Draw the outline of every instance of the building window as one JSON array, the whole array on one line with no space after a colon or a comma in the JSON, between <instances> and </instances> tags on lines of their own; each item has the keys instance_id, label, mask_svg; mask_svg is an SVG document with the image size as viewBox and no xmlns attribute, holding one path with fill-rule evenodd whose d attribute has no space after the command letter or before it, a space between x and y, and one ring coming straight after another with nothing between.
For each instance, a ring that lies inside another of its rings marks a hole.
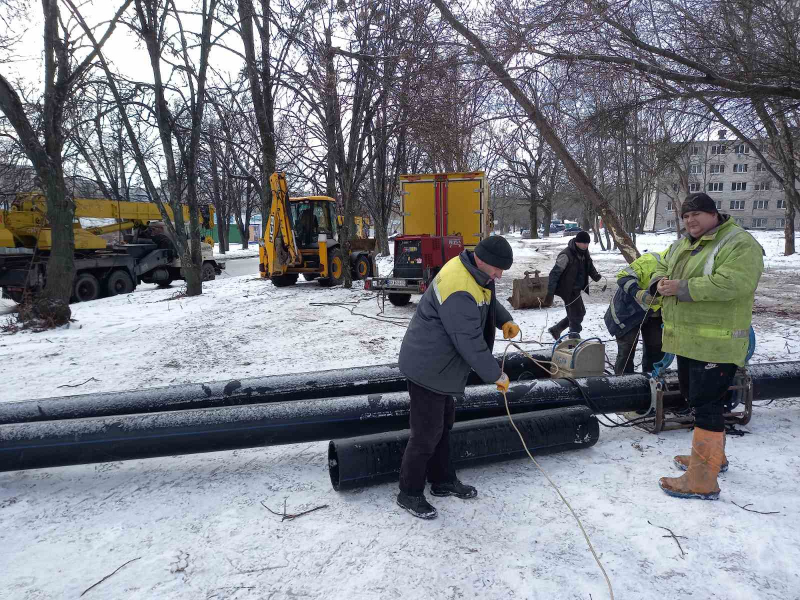
<instances>
[{"instance_id":1,"label":"building window","mask_svg":"<svg viewBox=\"0 0 800 600\"><path fill-rule=\"evenodd\" d=\"M723 164L714 164L710 165L710 173L713 174L720 174L725 172L725 165Z\"/></svg>"},{"instance_id":2,"label":"building window","mask_svg":"<svg viewBox=\"0 0 800 600\"><path fill-rule=\"evenodd\" d=\"M749 154L750 148L745 144L739 144L734 147L734 152L737 154Z\"/></svg>"},{"instance_id":3,"label":"building window","mask_svg":"<svg viewBox=\"0 0 800 600\"><path fill-rule=\"evenodd\" d=\"M785 226L785 218L777 218L776 221L776 227L780 228L784 228Z\"/></svg>"},{"instance_id":4,"label":"building window","mask_svg":"<svg viewBox=\"0 0 800 600\"><path fill-rule=\"evenodd\" d=\"M777 200L777 209L785 209L786 207L786 203L785 199L779 199L781 200Z\"/></svg>"},{"instance_id":5,"label":"building window","mask_svg":"<svg viewBox=\"0 0 800 600\"><path fill-rule=\"evenodd\" d=\"M741 200L733 200L731 201L730 202L730 210L744 210L745 206L745 201Z\"/></svg>"},{"instance_id":6,"label":"building window","mask_svg":"<svg viewBox=\"0 0 800 600\"><path fill-rule=\"evenodd\" d=\"M758 172L764 172L767 170L763 162L760 162L756 164L755 171Z\"/></svg>"},{"instance_id":7,"label":"building window","mask_svg":"<svg viewBox=\"0 0 800 600\"><path fill-rule=\"evenodd\" d=\"M716 206L717 210L721 210L722 208L722 201L718 200L716 202Z\"/></svg>"},{"instance_id":8,"label":"building window","mask_svg":"<svg viewBox=\"0 0 800 600\"><path fill-rule=\"evenodd\" d=\"M767 227L767 219L765 218L754 218L753 221L753 227L756 228L763 228Z\"/></svg>"},{"instance_id":9,"label":"building window","mask_svg":"<svg viewBox=\"0 0 800 600\"><path fill-rule=\"evenodd\" d=\"M745 222L743 218L735 218L735 222L742 227L746 226L745 225Z\"/></svg>"},{"instance_id":10,"label":"building window","mask_svg":"<svg viewBox=\"0 0 800 600\"><path fill-rule=\"evenodd\" d=\"M723 183L721 182L711 182L713 183L708 183L708 191L715 192L722 192L723 190Z\"/></svg>"},{"instance_id":11,"label":"building window","mask_svg":"<svg viewBox=\"0 0 800 600\"><path fill-rule=\"evenodd\" d=\"M690 174L701 174L702 172L702 165L698 164L693 164L691 165L690 166Z\"/></svg>"},{"instance_id":12,"label":"building window","mask_svg":"<svg viewBox=\"0 0 800 600\"><path fill-rule=\"evenodd\" d=\"M738 163L733 165L733 172L736 173L743 173L748 171L748 164L746 163Z\"/></svg>"},{"instance_id":13,"label":"building window","mask_svg":"<svg viewBox=\"0 0 800 600\"><path fill-rule=\"evenodd\" d=\"M700 153L700 147L698 146L692 146L690 152L691 155L699 155Z\"/></svg>"},{"instance_id":14,"label":"building window","mask_svg":"<svg viewBox=\"0 0 800 600\"><path fill-rule=\"evenodd\" d=\"M668 220L667 223L667 227L670 228L674 228L675 226L675 221L673 220Z\"/></svg>"},{"instance_id":15,"label":"building window","mask_svg":"<svg viewBox=\"0 0 800 600\"><path fill-rule=\"evenodd\" d=\"M689 192L699 192L701 189L701 184L699 183L690 183L689 186Z\"/></svg>"},{"instance_id":16,"label":"building window","mask_svg":"<svg viewBox=\"0 0 800 600\"><path fill-rule=\"evenodd\" d=\"M712 145L711 148L711 154L714 155L724 155L726 152L726 146L724 145Z\"/></svg>"},{"instance_id":17,"label":"building window","mask_svg":"<svg viewBox=\"0 0 800 600\"><path fill-rule=\"evenodd\" d=\"M770 190L771 185L772 184L768 181L764 182L758 182L754 184L754 190L757 191L766 191Z\"/></svg>"},{"instance_id":18,"label":"building window","mask_svg":"<svg viewBox=\"0 0 800 600\"><path fill-rule=\"evenodd\" d=\"M753 204L753 209L756 210L767 210L768 208L769 201L767 200L755 200Z\"/></svg>"},{"instance_id":19,"label":"building window","mask_svg":"<svg viewBox=\"0 0 800 600\"><path fill-rule=\"evenodd\" d=\"M732 182L731 185L731 191L746 191L747 187L746 189L747 183L745 182Z\"/></svg>"}]
</instances>

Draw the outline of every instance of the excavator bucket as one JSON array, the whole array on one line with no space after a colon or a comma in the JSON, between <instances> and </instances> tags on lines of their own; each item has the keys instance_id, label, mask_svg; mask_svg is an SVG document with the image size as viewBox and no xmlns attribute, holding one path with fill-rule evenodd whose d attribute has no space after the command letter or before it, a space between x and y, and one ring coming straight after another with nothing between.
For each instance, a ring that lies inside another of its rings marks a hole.
<instances>
[{"instance_id":1,"label":"excavator bucket","mask_svg":"<svg viewBox=\"0 0 800 600\"><path fill-rule=\"evenodd\" d=\"M525 271L523 279L513 279L512 295L508 300L514 309L541 308L546 308L551 305L546 304L546 300L548 284L548 277L541 277L540 272L537 270L533 272ZM529 275L533 275L532 279Z\"/></svg>"}]
</instances>

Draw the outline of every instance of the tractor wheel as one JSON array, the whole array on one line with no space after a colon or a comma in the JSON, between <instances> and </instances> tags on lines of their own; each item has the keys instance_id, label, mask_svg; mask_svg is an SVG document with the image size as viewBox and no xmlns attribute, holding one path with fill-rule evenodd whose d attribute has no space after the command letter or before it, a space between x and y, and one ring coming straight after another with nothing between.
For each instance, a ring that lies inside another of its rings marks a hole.
<instances>
[{"instance_id":1,"label":"tractor wheel","mask_svg":"<svg viewBox=\"0 0 800 600\"><path fill-rule=\"evenodd\" d=\"M358 256L355 265L355 279L359 280L363 280L372 275L372 266L368 256L363 254Z\"/></svg>"},{"instance_id":2,"label":"tractor wheel","mask_svg":"<svg viewBox=\"0 0 800 600\"><path fill-rule=\"evenodd\" d=\"M129 274L123 270L114 270L106 281L105 286L106 292L109 297L121 294L127 294L133 292L134 288L134 284Z\"/></svg>"},{"instance_id":3,"label":"tractor wheel","mask_svg":"<svg viewBox=\"0 0 800 600\"><path fill-rule=\"evenodd\" d=\"M96 277L90 273L82 273L77 276L74 285L74 297L76 301L81 302L91 301L96 299L99 297L100 289L100 285Z\"/></svg>"},{"instance_id":4,"label":"tractor wheel","mask_svg":"<svg viewBox=\"0 0 800 600\"><path fill-rule=\"evenodd\" d=\"M204 262L201 269L202 281L211 281L215 280L216 276L214 265L210 262Z\"/></svg>"},{"instance_id":5,"label":"tractor wheel","mask_svg":"<svg viewBox=\"0 0 800 600\"><path fill-rule=\"evenodd\" d=\"M342 283L344 278L344 262L341 250L338 248L334 248L329 254L329 277L324 278L320 277L318 280L319 285L325 287L329 287L343 284Z\"/></svg>"},{"instance_id":6,"label":"tractor wheel","mask_svg":"<svg viewBox=\"0 0 800 600\"><path fill-rule=\"evenodd\" d=\"M305 281L309 282L313 281L319 277L319 273L303 273L303 277Z\"/></svg>"},{"instance_id":7,"label":"tractor wheel","mask_svg":"<svg viewBox=\"0 0 800 600\"><path fill-rule=\"evenodd\" d=\"M388 298L391 304L395 306L400 307L407 305L411 299L411 294L395 293L389 293Z\"/></svg>"},{"instance_id":8,"label":"tractor wheel","mask_svg":"<svg viewBox=\"0 0 800 600\"><path fill-rule=\"evenodd\" d=\"M275 287L285 287L290 286L296 284L298 278L298 274L288 274L284 275L275 276L271 277L271 281Z\"/></svg>"}]
</instances>

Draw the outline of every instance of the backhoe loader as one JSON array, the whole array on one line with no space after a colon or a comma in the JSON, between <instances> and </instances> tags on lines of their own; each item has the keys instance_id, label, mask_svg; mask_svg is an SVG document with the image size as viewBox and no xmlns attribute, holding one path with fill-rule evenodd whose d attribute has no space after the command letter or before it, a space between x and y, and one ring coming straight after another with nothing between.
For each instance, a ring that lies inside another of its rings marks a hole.
<instances>
[{"instance_id":1,"label":"backhoe loader","mask_svg":"<svg viewBox=\"0 0 800 600\"><path fill-rule=\"evenodd\" d=\"M351 240L351 252L346 261L338 240L338 224L335 199L327 196L314 196L289 198L285 173L278 172L271 174L272 203L264 238L259 245L259 269L261 278L270 278L277 288L295 284L301 273L306 281L316 280L322 286L340 285L344 277L344 268L351 268L356 279L362 279L376 272L375 263L374 240L357 239Z\"/></svg>"}]
</instances>

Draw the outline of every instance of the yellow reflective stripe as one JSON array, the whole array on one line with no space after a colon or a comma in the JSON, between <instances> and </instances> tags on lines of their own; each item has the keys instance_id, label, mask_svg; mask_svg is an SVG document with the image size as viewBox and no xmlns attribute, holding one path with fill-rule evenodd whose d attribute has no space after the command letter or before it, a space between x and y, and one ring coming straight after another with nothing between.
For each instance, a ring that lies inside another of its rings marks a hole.
<instances>
[{"instance_id":1,"label":"yellow reflective stripe","mask_svg":"<svg viewBox=\"0 0 800 600\"><path fill-rule=\"evenodd\" d=\"M622 324L620 320L619 320L617 316L613 299L612 300L610 307L610 311L612 318L614 321L618 326L622 326Z\"/></svg>"},{"instance_id":2,"label":"yellow reflective stripe","mask_svg":"<svg viewBox=\"0 0 800 600\"><path fill-rule=\"evenodd\" d=\"M623 289L625 293L629 293L629 291L632 286L637 284L639 282L636 280L631 280L624 284Z\"/></svg>"},{"instance_id":3,"label":"yellow reflective stripe","mask_svg":"<svg viewBox=\"0 0 800 600\"><path fill-rule=\"evenodd\" d=\"M666 323L664 325L664 332L672 332L711 338L722 339L727 339L744 338L749 337L749 330L724 330L706 326L690 326L692 327L677 326Z\"/></svg>"}]
</instances>

